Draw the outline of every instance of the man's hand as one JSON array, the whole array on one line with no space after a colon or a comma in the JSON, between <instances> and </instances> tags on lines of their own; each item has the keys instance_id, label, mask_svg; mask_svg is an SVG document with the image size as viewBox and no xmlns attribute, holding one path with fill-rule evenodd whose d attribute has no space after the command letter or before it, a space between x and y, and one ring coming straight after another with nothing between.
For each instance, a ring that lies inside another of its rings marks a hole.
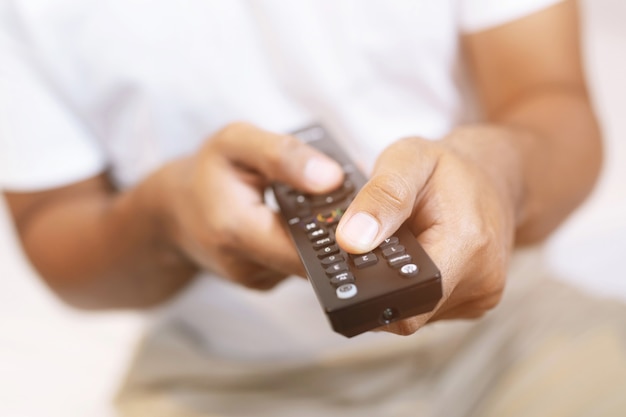
<instances>
[{"instance_id":1,"label":"man's hand","mask_svg":"<svg viewBox=\"0 0 626 417\"><path fill-rule=\"evenodd\" d=\"M234 123L212 136L195 155L171 163L154 176L155 186L162 189L165 204L160 205L161 216L168 225L168 233L180 248L198 265L243 285L259 289L270 289L289 274L305 275L303 267L278 215L263 202L263 191L271 181L281 181L301 190L313 193L329 191L341 184L343 173L339 165L323 154L300 142L293 136L271 133L243 123Z\"/></svg>"},{"instance_id":2,"label":"man's hand","mask_svg":"<svg viewBox=\"0 0 626 417\"><path fill-rule=\"evenodd\" d=\"M209 139L196 154L170 162L135 186L122 192L115 190L104 174L65 187L34 193L5 193L26 252L48 285L70 304L88 309L149 307L162 302L184 286L195 274L198 268L208 269L245 286L261 289L271 288L288 274L303 274L301 263L277 216L263 201L263 191L270 181L279 180L311 193L328 191L342 183L343 173L337 163L291 136L270 133L244 123L236 123L226 127Z\"/></svg>"},{"instance_id":3,"label":"man's hand","mask_svg":"<svg viewBox=\"0 0 626 417\"><path fill-rule=\"evenodd\" d=\"M464 129L439 142L411 138L399 141L388 148L379 158L370 181L359 193L343 217L337 229L337 240L342 247L351 252L365 252L374 248L406 221L420 242L441 270L443 278L443 299L433 312L388 325L384 329L401 334L413 333L428 321L445 318L472 318L479 317L498 303L503 289L508 260L513 246L515 224L515 202L517 194L507 186L516 180L493 177L495 170L487 169L466 153L472 142L483 151L488 149L485 142L497 140L507 133L501 129L477 127ZM512 159L505 163L501 148L500 165L512 168L516 165ZM514 169L509 169L510 176L517 175Z\"/></svg>"},{"instance_id":4,"label":"man's hand","mask_svg":"<svg viewBox=\"0 0 626 417\"><path fill-rule=\"evenodd\" d=\"M439 319L477 317L497 304L503 289L507 262L513 245L535 244L546 238L588 195L598 176L602 158L601 137L587 91L580 56L577 2L569 0L502 26L464 36L463 43L470 71L485 114L485 125L458 128L437 144L410 138L392 145L380 158L370 182L347 211L338 228L338 241L345 249L362 252L373 247L406 219L443 274L444 296L434 312L392 324L387 330L404 334L413 333L426 322Z\"/></svg>"}]
</instances>

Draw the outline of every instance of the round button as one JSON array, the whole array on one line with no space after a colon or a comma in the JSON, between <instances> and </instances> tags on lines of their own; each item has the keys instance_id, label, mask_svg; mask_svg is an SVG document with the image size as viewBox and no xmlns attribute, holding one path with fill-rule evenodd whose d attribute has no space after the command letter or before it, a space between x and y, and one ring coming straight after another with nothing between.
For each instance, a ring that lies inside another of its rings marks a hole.
<instances>
[{"instance_id":1,"label":"round button","mask_svg":"<svg viewBox=\"0 0 626 417\"><path fill-rule=\"evenodd\" d=\"M410 277L414 276L418 274L419 270L418 266L412 263L411 263L403 265L400 269L400 274L406 277Z\"/></svg>"},{"instance_id":2,"label":"round button","mask_svg":"<svg viewBox=\"0 0 626 417\"><path fill-rule=\"evenodd\" d=\"M340 286L336 289L336 291L337 297L341 299L348 299L354 297L357 293L357 289L356 285L352 284L345 284Z\"/></svg>"},{"instance_id":3,"label":"round button","mask_svg":"<svg viewBox=\"0 0 626 417\"><path fill-rule=\"evenodd\" d=\"M328 212L322 213L318 213L316 217L317 221L323 224L331 224L336 222L340 219L344 212L343 209L338 208Z\"/></svg>"}]
</instances>

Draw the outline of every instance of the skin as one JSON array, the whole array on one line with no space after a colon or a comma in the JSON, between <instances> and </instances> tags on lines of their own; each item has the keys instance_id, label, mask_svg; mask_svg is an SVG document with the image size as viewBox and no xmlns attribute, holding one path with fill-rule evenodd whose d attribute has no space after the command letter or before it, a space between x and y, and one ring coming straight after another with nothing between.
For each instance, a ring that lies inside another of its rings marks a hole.
<instances>
[{"instance_id":1,"label":"skin","mask_svg":"<svg viewBox=\"0 0 626 417\"><path fill-rule=\"evenodd\" d=\"M338 244L350 252L365 252L376 246L406 220L444 276L444 298L433 312L388 325L385 330L400 334L412 334L428 322L441 319L477 318L497 305L503 291L508 263L514 247L541 242L582 202L592 188L601 167L601 137L587 92L579 55L577 3L568 1L512 23L463 37L464 50L485 112L484 124L458 127L440 141L428 141L415 137L402 139L389 146L379 157L370 180L346 212L337 229ZM343 177L337 164L289 136L264 131L245 123L234 123L211 136L197 153L171 162L128 191L117 192L104 174L63 188L36 193L5 193L26 252L51 288L69 303L85 308L148 307L164 301L186 284L199 269L211 270L243 286L269 290L289 274L304 275L301 263L276 214L263 204L263 189L271 180L281 180L308 192L325 192L337 187Z\"/></svg>"}]
</instances>

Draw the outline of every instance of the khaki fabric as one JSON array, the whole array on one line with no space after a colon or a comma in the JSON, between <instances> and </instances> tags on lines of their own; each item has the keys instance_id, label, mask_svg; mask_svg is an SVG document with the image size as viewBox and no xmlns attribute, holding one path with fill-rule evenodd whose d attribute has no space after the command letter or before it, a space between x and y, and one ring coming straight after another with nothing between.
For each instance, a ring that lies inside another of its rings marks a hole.
<instances>
[{"instance_id":1,"label":"khaki fabric","mask_svg":"<svg viewBox=\"0 0 626 417\"><path fill-rule=\"evenodd\" d=\"M618 301L595 298L553 278L543 265L540 249L519 251L513 260L507 289L500 305L480 320L433 323L411 337L398 338L398 343L374 345L358 352L340 352L303 363L242 363L214 357L181 322L162 323L146 336L118 397L119 413L125 417L295 416L448 417L557 417L626 416L626 306Z\"/></svg>"}]
</instances>

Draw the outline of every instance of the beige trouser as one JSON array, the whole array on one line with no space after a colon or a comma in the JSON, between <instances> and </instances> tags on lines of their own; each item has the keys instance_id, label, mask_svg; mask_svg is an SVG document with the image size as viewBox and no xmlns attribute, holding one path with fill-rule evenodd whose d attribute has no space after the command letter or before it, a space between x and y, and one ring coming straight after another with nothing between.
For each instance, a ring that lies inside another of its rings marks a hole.
<instances>
[{"instance_id":1,"label":"beige trouser","mask_svg":"<svg viewBox=\"0 0 626 417\"><path fill-rule=\"evenodd\" d=\"M175 325L165 323L146 337L118 398L119 410L124 417L270 416L275 417L366 416L387 417L422 416L453 417L460 416L495 417L540 416L559 417L626 416L626 306L616 301L594 298L550 277L537 250L528 250L515 255L505 296L500 305L484 318L475 322L447 322L430 325L398 346L373 346L371 350L358 355L326 357L311 363L286 364L234 363L211 357L195 343L194 338Z\"/></svg>"}]
</instances>

